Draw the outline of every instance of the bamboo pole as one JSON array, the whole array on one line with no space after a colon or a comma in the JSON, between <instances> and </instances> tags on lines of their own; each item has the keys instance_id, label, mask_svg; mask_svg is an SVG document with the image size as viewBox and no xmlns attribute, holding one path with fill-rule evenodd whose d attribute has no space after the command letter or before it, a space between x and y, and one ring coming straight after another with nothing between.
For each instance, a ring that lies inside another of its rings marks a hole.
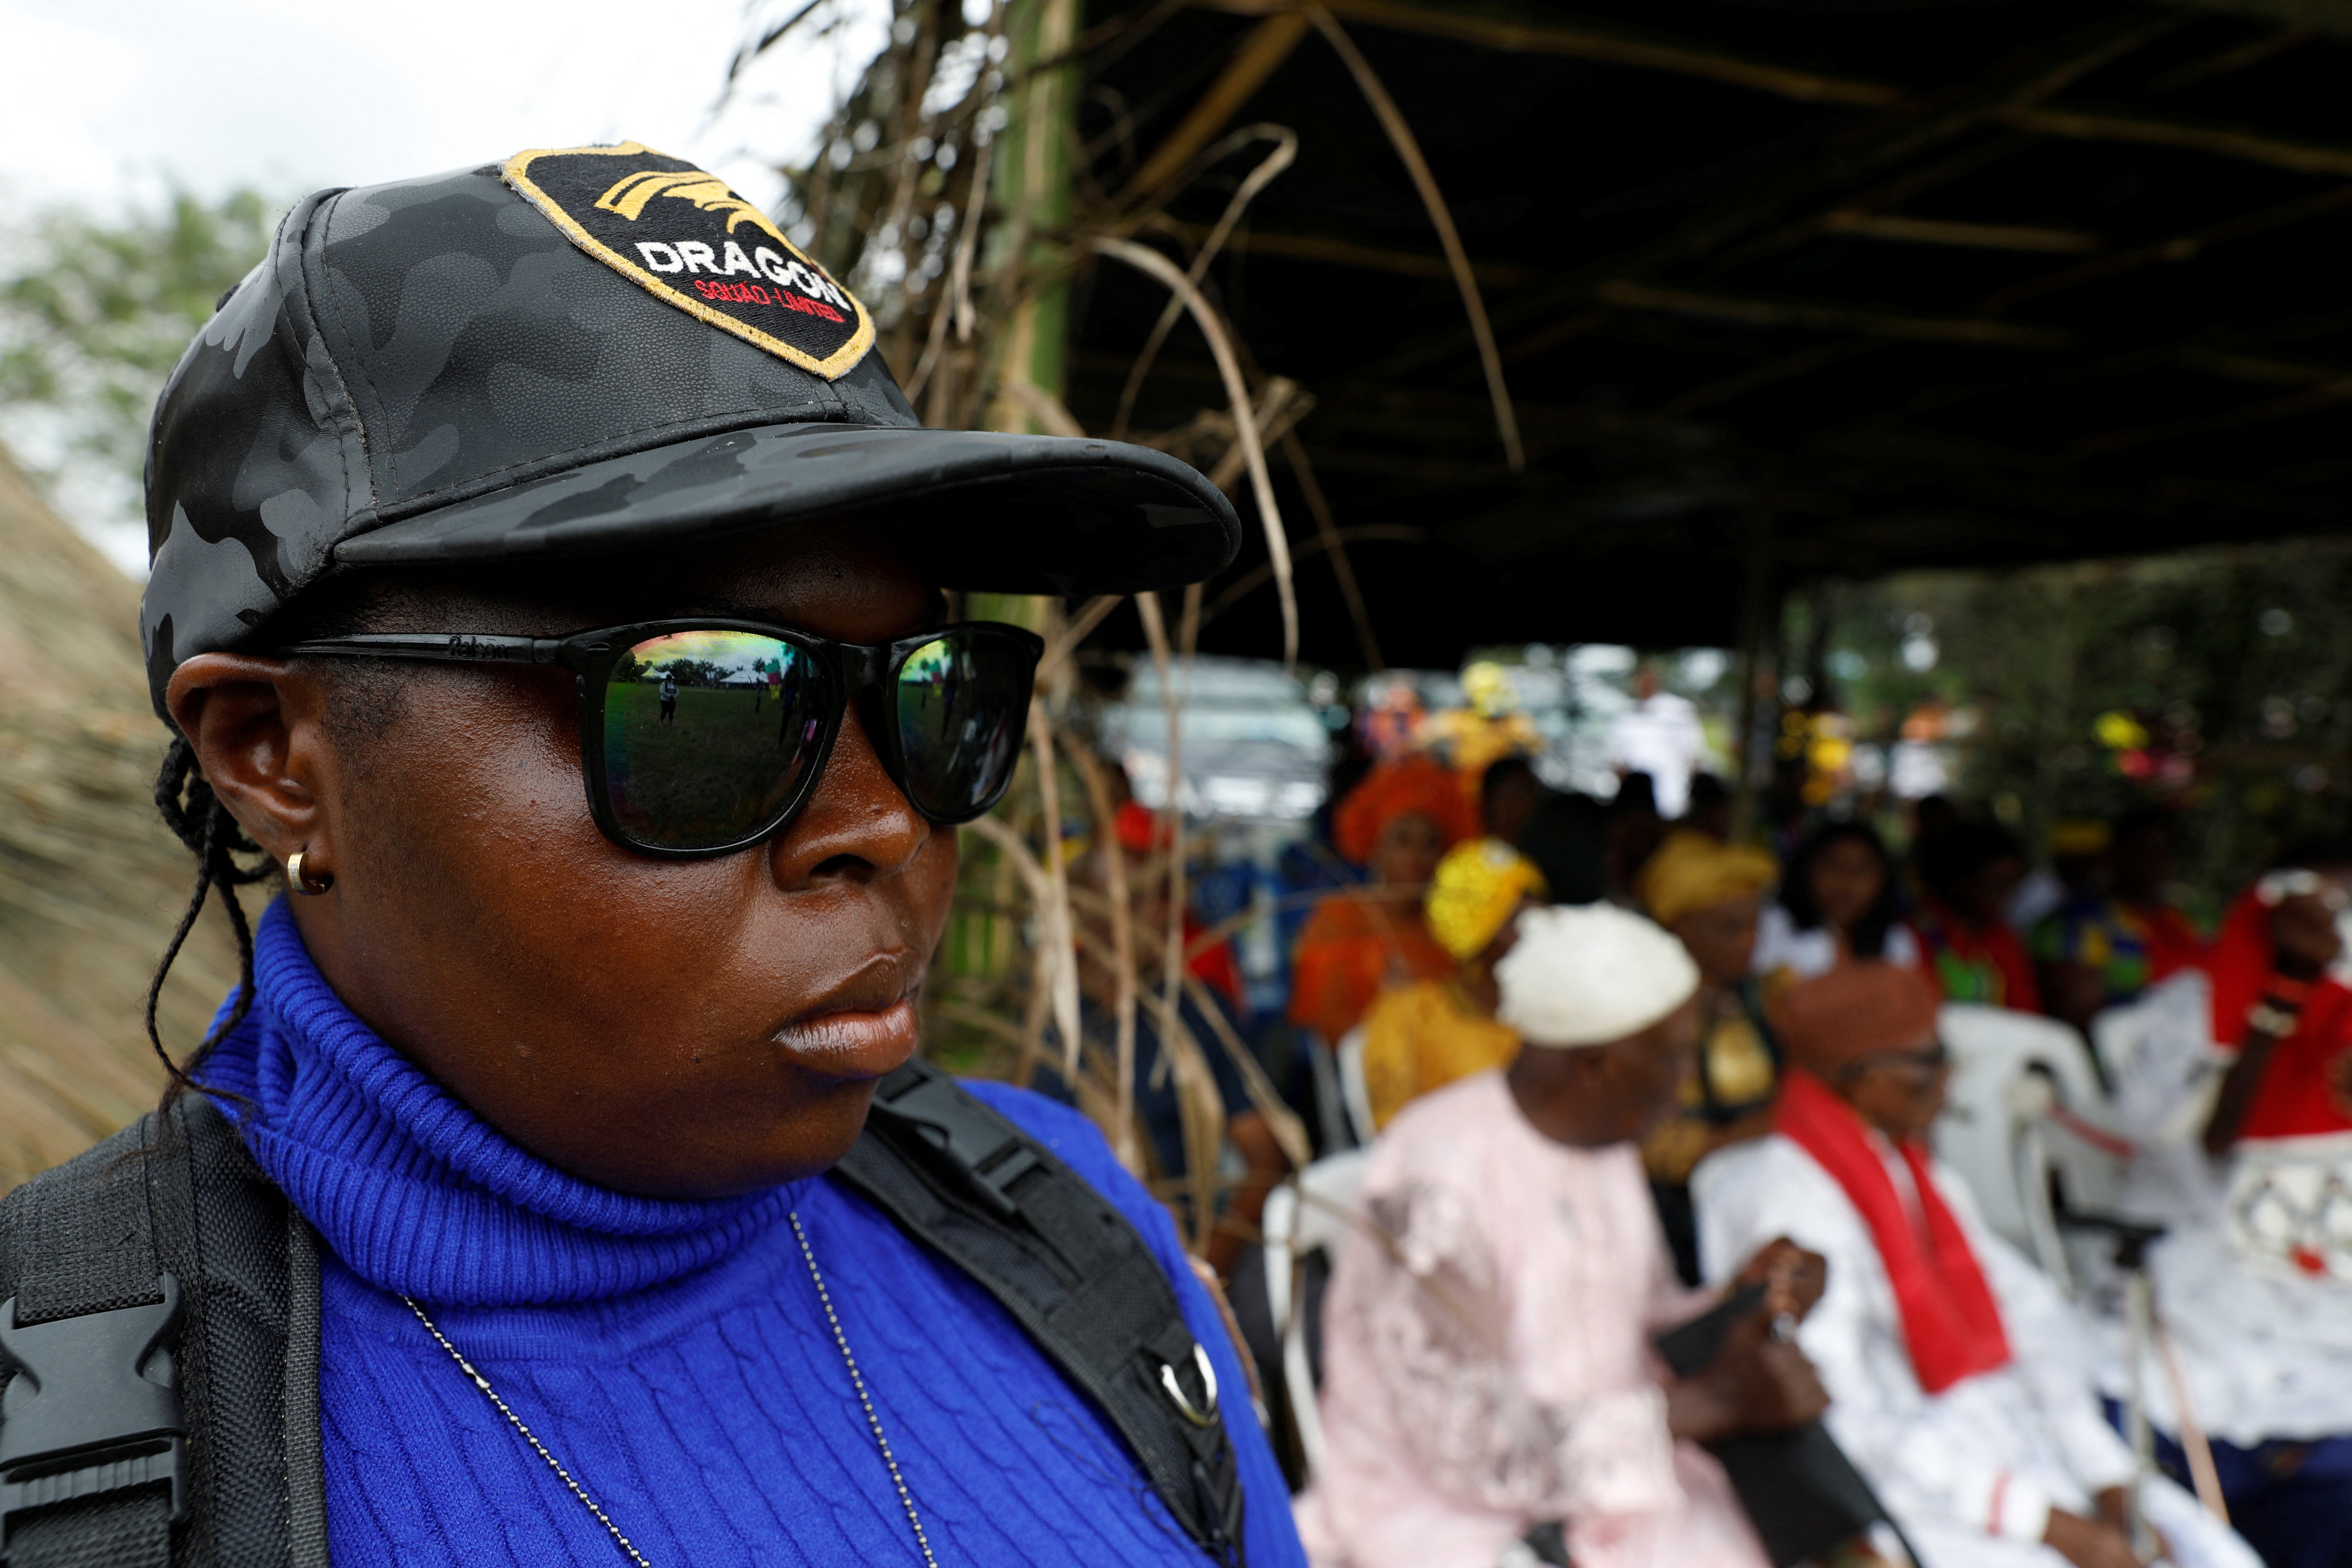
<instances>
[{"instance_id":1,"label":"bamboo pole","mask_svg":"<svg viewBox=\"0 0 2352 1568\"><path fill-rule=\"evenodd\" d=\"M1008 95L1010 113L996 160L1006 207L1012 216L991 259L1001 275L1011 269L1028 274L1006 324L997 356L999 394L987 421L992 430L1024 432L1038 427L1027 404L1006 389L1025 384L1061 399L1066 384L1069 286L1036 236L1066 230L1072 216L1070 154L1076 97L1075 65L1044 65L1066 58L1076 35L1079 0L1029 0L1029 5L1007 9L1011 43L1006 70L1021 83Z\"/></svg>"}]
</instances>

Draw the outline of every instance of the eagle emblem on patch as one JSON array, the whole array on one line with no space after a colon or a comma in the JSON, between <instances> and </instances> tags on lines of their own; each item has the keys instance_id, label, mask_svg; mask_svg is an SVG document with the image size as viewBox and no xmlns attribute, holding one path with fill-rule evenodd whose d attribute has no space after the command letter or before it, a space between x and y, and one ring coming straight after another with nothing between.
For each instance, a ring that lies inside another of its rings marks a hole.
<instances>
[{"instance_id":1,"label":"eagle emblem on patch","mask_svg":"<svg viewBox=\"0 0 2352 1568\"><path fill-rule=\"evenodd\" d=\"M631 141L614 145L520 152L502 165L505 181L581 247L660 299L826 380L837 378L859 363L873 343L876 331L866 308L789 241L770 218L716 175Z\"/></svg>"}]
</instances>

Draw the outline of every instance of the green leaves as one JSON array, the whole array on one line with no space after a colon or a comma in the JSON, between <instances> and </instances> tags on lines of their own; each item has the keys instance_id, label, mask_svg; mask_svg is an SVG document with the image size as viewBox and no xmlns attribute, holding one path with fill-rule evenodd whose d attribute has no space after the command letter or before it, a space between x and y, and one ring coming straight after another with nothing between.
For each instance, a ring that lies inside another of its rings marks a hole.
<instances>
[{"instance_id":1,"label":"green leaves","mask_svg":"<svg viewBox=\"0 0 2352 1568\"><path fill-rule=\"evenodd\" d=\"M39 218L6 256L0 276L0 409L17 436L34 435L27 454L51 470L79 467L137 492L149 417L167 374L223 292L240 279L265 253L278 209L252 190L240 190L215 202L178 190L156 205L133 207L119 217L102 218L68 208Z\"/></svg>"}]
</instances>

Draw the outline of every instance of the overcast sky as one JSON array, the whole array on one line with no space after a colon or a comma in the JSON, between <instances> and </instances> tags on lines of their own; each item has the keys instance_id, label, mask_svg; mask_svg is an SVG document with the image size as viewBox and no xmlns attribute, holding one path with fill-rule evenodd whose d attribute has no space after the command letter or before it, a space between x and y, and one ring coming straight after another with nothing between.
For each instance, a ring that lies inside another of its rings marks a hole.
<instances>
[{"instance_id":1,"label":"overcast sky","mask_svg":"<svg viewBox=\"0 0 2352 1568\"><path fill-rule=\"evenodd\" d=\"M114 188L172 177L205 191L249 183L294 195L325 184L361 184L499 159L520 149L631 137L722 171L763 202L776 192L758 156L796 153L833 103L842 56L862 59L880 39L871 24L858 26L867 49L783 48L754 77L745 100L715 122L711 118L736 44L756 26L740 0L341 0L328 5L277 0L0 0L0 175L14 200L104 202ZM870 16L877 7L847 0L849 9Z\"/></svg>"},{"instance_id":2,"label":"overcast sky","mask_svg":"<svg viewBox=\"0 0 2352 1568\"><path fill-rule=\"evenodd\" d=\"M801 153L830 110L845 74L880 47L887 0L834 0L845 20L835 37L771 52L723 116L712 116L734 48L785 4L732 0L0 0L0 198L13 213L67 202L103 210L174 182L210 195L249 184L284 200L326 185L356 185L493 162L521 149L632 138L712 168L764 205L781 194L770 163ZM120 561L135 562L143 536L126 519L78 518Z\"/></svg>"}]
</instances>

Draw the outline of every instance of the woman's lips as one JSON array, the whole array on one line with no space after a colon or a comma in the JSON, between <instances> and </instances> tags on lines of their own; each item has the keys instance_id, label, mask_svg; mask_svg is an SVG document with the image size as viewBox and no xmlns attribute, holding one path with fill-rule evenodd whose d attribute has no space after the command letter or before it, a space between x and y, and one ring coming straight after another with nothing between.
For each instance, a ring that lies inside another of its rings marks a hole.
<instances>
[{"instance_id":1,"label":"woman's lips","mask_svg":"<svg viewBox=\"0 0 2352 1568\"><path fill-rule=\"evenodd\" d=\"M772 1038L803 1066L829 1076L849 1079L881 1077L900 1066L913 1055L917 1045L918 1019L911 999L904 997L880 1011L844 1010L815 1015L784 1025Z\"/></svg>"}]
</instances>

